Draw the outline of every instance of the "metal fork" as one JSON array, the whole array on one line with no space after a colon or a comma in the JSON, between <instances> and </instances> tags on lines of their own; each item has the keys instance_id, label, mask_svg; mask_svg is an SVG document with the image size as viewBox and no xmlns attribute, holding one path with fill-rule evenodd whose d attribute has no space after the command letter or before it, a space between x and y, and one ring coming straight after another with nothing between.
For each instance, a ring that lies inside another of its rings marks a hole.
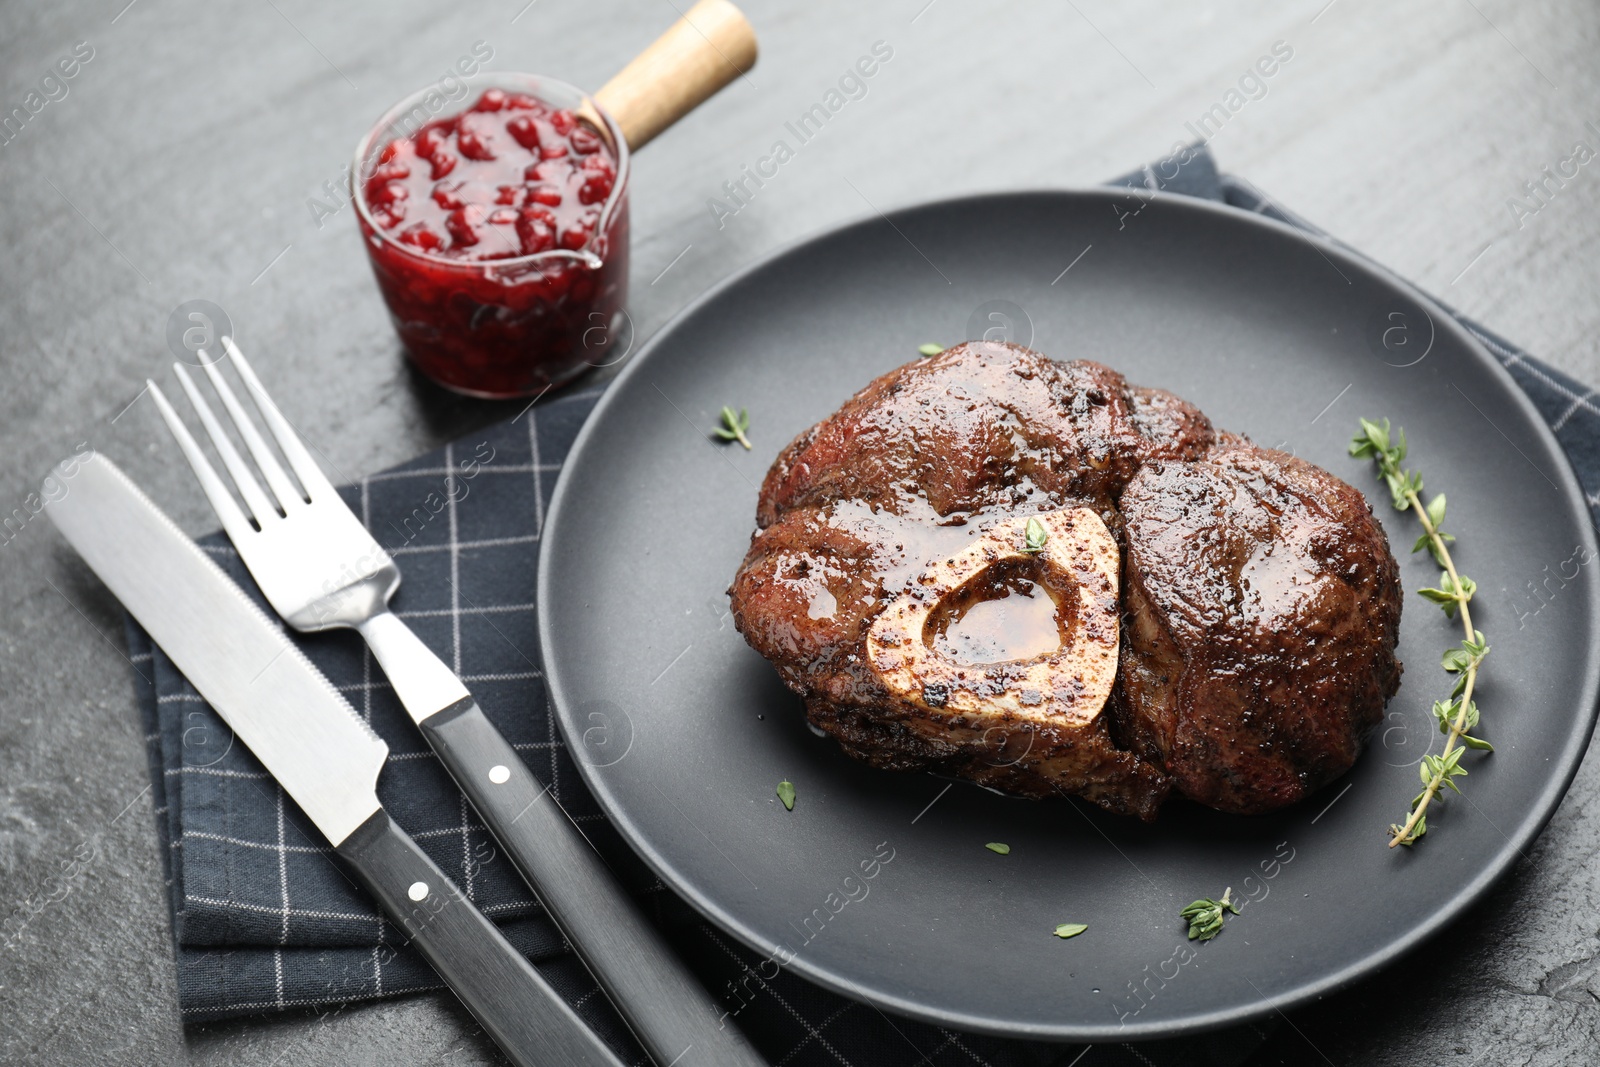
<instances>
[{"instance_id":1,"label":"metal fork","mask_svg":"<svg viewBox=\"0 0 1600 1067\"><path fill-rule=\"evenodd\" d=\"M247 516L157 384L148 382L151 394L238 552L269 602L288 624L302 632L351 627L361 632L406 710L550 914L658 1065L750 1067L764 1063L642 915L579 830L490 722L455 673L387 607L400 581L400 570L333 488L230 337L221 342L297 481L292 482L233 390L203 350L203 369L255 463L254 468L241 456L182 363L174 372L245 504Z\"/></svg>"},{"instance_id":2,"label":"metal fork","mask_svg":"<svg viewBox=\"0 0 1600 1067\"><path fill-rule=\"evenodd\" d=\"M342 500L259 382L247 360L228 337L222 343L300 485L295 487L213 360L202 366L271 492L269 499L182 364L174 364L175 373L251 514L243 512L157 385L148 383L161 414L180 445L231 540L274 609L294 628L303 632L352 627L361 632L410 715L418 722L471 695L454 673L386 605L401 581L398 567Z\"/></svg>"}]
</instances>

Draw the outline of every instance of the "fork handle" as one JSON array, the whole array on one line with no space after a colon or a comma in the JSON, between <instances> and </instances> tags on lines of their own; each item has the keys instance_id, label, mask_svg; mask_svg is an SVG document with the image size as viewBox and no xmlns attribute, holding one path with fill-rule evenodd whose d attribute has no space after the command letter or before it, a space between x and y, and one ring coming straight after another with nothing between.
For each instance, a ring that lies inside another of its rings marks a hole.
<instances>
[{"instance_id":1,"label":"fork handle","mask_svg":"<svg viewBox=\"0 0 1600 1067\"><path fill-rule=\"evenodd\" d=\"M765 1063L733 1023L640 912L586 838L470 697L420 723L422 732L548 911L659 1067L759 1067Z\"/></svg>"}]
</instances>

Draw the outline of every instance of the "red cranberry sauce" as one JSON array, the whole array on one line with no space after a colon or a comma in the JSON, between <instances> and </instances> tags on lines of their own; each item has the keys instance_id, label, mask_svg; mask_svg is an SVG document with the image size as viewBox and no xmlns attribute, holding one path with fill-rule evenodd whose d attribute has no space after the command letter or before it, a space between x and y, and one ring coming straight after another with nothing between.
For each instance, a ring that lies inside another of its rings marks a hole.
<instances>
[{"instance_id":1,"label":"red cranberry sauce","mask_svg":"<svg viewBox=\"0 0 1600 1067\"><path fill-rule=\"evenodd\" d=\"M493 261L559 249L580 250L591 240L616 179L616 160L602 136L570 110L554 108L530 95L491 88L465 113L432 121L411 137L390 142L364 185L365 201L377 225L396 239L427 254L465 261Z\"/></svg>"},{"instance_id":2,"label":"red cranberry sauce","mask_svg":"<svg viewBox=\"0 0 1600 1067\"><path fill-rule=\"evenodd\" d=\"M617 156L595 129L568 110L519 92L490 89L465 113L437 120L385 146L359 188L371 219L357 213L375 276L401 340L418 369L449 388L479 396L504 397L531 395L615 358L610 349L616 324L623 322L628 280L628 215L625 191L617 192ZM601 218L614 191L619 199Z\"/></svg>"}]
</instances>

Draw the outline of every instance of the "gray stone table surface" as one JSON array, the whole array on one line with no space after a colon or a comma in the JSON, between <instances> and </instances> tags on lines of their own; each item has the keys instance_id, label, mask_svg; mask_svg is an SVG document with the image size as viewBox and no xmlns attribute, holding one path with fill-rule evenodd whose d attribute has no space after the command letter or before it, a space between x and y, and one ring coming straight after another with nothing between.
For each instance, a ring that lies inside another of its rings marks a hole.
<instances>
[{"instance_id":1,"label":"gray stone table surface","mask_svg":"<svg viewBox=\"0 0 1600 1067\"><path fill-rule=\"evenodd\" d=\"M1507 205L1581 141L1600 148L1600 7L1582 0L1234 0L1215 3L748 0L763 47L758 67L637 157L634 179L633 319L642 338L716 280L786 242L878 209L975 190L1092 184L1166 152L1275 40L1293 47L1293 59L1211 141L1221 165L1576 377L1600 383L1600 169L1585 167L1532 212ZM0 111L11 113L63 56L93 54L0 151L0 514L21 506L49 465L83 441L116 457L194 534L214 526L186 471L175 470L141 383L166 370L168 313L189 298L220 304L299 425L345 478L394 464L516 410L445 395L406 369L371 281L348 207L319 223L307 202L340 176L354 143L380 111L486 41L493 69L539 71L594 88L677 16L672 1L497 0L488 4L8 0L0 8ZM181 1028L143 747L121 650L119 611L44 519L7 530L0 560L0 944L0 1063L492 1064L498 1055L447 996L417 997L342 1011ZM1600 771L1592 757L1548 830L1510 877L1442 942L1328 1002L1291 1012L1258 1064L1600 1063ZM878 39L895 51L870 88L720 229L706 204Z\"/></svg>"}]
</instances>

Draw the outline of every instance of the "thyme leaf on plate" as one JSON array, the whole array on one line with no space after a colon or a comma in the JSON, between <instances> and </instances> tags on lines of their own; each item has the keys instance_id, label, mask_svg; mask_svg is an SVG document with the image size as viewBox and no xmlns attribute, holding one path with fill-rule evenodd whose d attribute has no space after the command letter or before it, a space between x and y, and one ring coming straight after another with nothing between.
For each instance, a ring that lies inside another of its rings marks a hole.
<instances>
[{"instance_id":1,"label":"thyme leaf on plate","mask_svg":"<svg viewBox=\"0 0 1600 1067\"><path fill-rule=\"evenodd\" d=\"M738 441L747 450L751 449L752 445L746 434L750 424L747 410L742 408L736 413L728 405L721 408L721 425L714 429L713 434L724 441Z\"/></svg>"},{"instance_id":2,"label":"thyme leaf on plate","mask_svg":"<svg viewBox=\"0 0 1600 1067\"><path fill-rule=\"evenodd\" d=\"M1188 936L1190 940L1207 941L1216 936L1223 928L1226 912L1240 913L1239 907L1231 901L1231 886L1220 900L1203 898L1193 902L1180 911L1180 917L1189 922Z\"/></svg>"}]
</instances>

